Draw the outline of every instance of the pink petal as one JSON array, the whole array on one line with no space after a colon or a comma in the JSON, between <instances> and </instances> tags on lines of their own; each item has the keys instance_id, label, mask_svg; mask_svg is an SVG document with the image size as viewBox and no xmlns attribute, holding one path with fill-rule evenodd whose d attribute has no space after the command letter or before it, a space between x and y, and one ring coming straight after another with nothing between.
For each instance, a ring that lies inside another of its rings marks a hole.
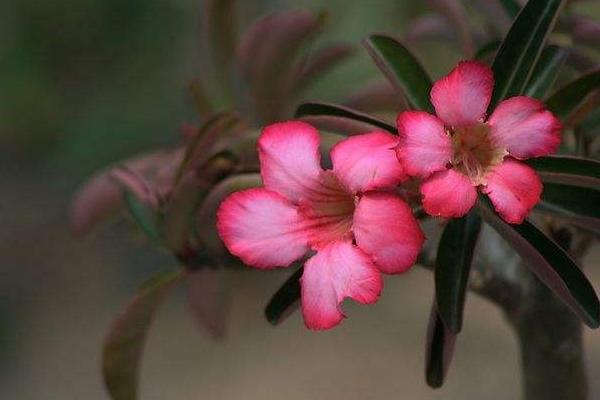
<instances>
[{"instance_id":1,"label":"pink petal","mask_svg":"<svg viewBox=\"0 0 600 400\"><path fill-rule=\"evenodd\" d=\"M345 297L349 297L362 304L368 304L376 302L381 292L383 284L381 276L371 259L349 241L335 242L324 248L306 262L301 282L302 309L305 323L308 328L316 330L328 329L338 325L345 316L341 308L341 303Z\"/></svg>"},{"instance_id":2,"label":"pink petal","mask_svg":"<svg viewBox=\"0 0 600 400\"><path fill-rule=\"evenodd\" d=\"M396 150L397 157L406 173L412 176L428 177L431 173L445 169L453 154L453 150L450 136L446 133L443 122L436 117L424 112L414 111L408 111L398 114L397 123L400 138L399 144Z\"/></svg>"},{"instance_id":3,"label":"pink petal","mask_svg":"<svg viewBox=\"0 0 600 400\"><path fill-rule=\"evenodd\" d=\"M262 178L266 189L275 191L295 202L310 195L314 187L318 185L319 176L321 172L319 146L320 138L317 130L310 125L299 121L290 121L270 125L264 128L258 142L258 147Z\"/></svg>"},{"instance_id":4,"label":"pink petal","mask_svg":"<svg viewBox=\"0 0 600 400\"><path fill-rule=\"evenodd\" d=\"M388 133L377 131L371 133L352 136L338 143L332 148L331 153L334 173L346 188L353 193L376 189L394 187L407 177L398 161L394 150L398 143L398 137Z\"/></svg>"},{"instance_id":5,"label":"pink petal","mask_svg":"<svg viewBox=\"0 0 600 400\"><path fill-rule=\"evenodd\" d=\"M435 173L421 185L421 192L423 196L422 204L426 212L431 215L446 218L457 217L461 217L468 213L475 203L477 196L477 191L467 176L452 169Z\"/></svg>"},{"instance_id":6,"label":"pink petal","mask_svg":"<svg viewBox=\"0 0 600 400\"><path fill-rule=\"evenodd\" d=\"M551 154L557 150L561 140L560 135L562 128L560 121L551 112L546 110L543 103L535 99L523 96L511 98L500 103L491 116L488 122L491 127L490 134L496 143L507 150L514 158L523 159Z\"/></svg>"},{"instance_id":7,"label":"pink petal","mask_svg":"<svg viewBox=\"0 0 600 400\"><path fill-rule=\"evenodd\" d=\"M425 237L410 208L398 195L380 192L370 192L362 196L357 206L354 216L353 230L356 242L359 248L372 257L375 263L382 272L391 274L405 272L414 264L423 244Z\"/></svg>"},{"instance_id":8,"label":"pink petal","mask_svg":"<svg viewBox=\"0 0 600 400\"><path fill-rule=\"evenodd\" d=\"M488 195L497 211L506 222L514 224L520 224L539 201L542 190L542 184L539 177L532 168L518 161L510 159L505 159L503 163L494 168L486 177L487 185L481 190Z\"/></svg>"},{"instance_id":9,"label":"pink petal","mask_svg":"<svg viewBox=\"0 0 600 400\"><path fill-rule=\"evenodd\" d=\"M492 70L487 66L475 61L462 61L446 76L436 82L431 90L431 99L437 114L447 125L455 127L470 125L483 120L492 95L494 83Z\"/></svg>"},{"instance_id":10,"label":"pink petal","mask_svg":"<svg viewBox=\"0 0 600 400\"><path fill-rule=\"evenodd\" d=\"M315 187L315 193L310 196L308 201L302 201L298 207L299 212L305 222L303 226L308 238L309 243L313 249L318 250L326 246L332 242L351 238L352 234L351 230L354 207L354 196L346 191L332 171L325 171L321 174L319 186Z\"/></svg>"},{"instance_id":11,"label":"pink petal","mask_svg":"<svg viewBox=\"0 0 600 400\"><path fill-rule=\"evenodd\" d=\"M279 266L287 266L304 255L308 250L307 240L302 228L302 220L296 208L289 201L279 194L262 188L255 188L234 193L225 199L217 211L217 228L219 235L230 252L240 258L245 264L259 268L271 268Z\"/></svg>"}]
</instances>

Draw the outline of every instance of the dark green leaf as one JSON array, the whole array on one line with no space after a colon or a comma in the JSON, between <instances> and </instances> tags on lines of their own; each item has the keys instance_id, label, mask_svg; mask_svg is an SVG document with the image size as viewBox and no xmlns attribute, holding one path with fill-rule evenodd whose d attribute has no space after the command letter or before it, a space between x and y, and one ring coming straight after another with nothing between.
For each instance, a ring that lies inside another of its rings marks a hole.
<instances>
[{"instance_id":1,"label":"dark green leaf","mask_svg":"<svg viewBox=\"0 0 600 400\"><path fill-rule=\"evenodd\" d=\"M571 213L592 218L600 218L600 191L587 188L557 184L545 183L542 194L541 199L545 202Z\"/></svg>"},{"instance_id":2,"label":"dark green leaf","mask_svg":"<svg viewBox=\"0 0 600 400\"><path fill-rule=\"evenodd\" d=\"M539 99L543 99L549 92L558 76L561 69L565 63L569 52L567 49L554 45L550 45L544 49L530 79L525 91L525 95Z\"/></svg>"},{"instance_id":3,"label":"dark green leaf","mask_svg":"<svg viewBox=\"0 0 600 400\"><path fill-rule=\"evenodd\" d=\"M440 317L448 329L455 334L459 333L462 327L463 311L467 286L474 250L481 227L481 220L478 215L471 213L462 218L450 220L443 233L438 246L435 273L435 284L437 305Z\"/></svg>"},{"instance_id":4,"label":"dark green leaf","mask_svg":"<svg viewBox=\"0 0 600 400\"><path fill-rule=\"evenodd\" d=\"M427 333L425 373L427 384L433 388L438 388L442 386L450 364L453 355L456 336L447 329L441 319L437 310L435 298L431 308L430 318Z\"/></svg>"},{"instance_id":5,"label":"dark green leaf","mask_svg":"<svg viewBox=\"0 0 600 400\"><path fill-rule=\"evenodd\" d=\"M303 267L301 267L291 275L274 295L270 300L265 310L265 315L268 321L273 325L277 325L281 322L292 312L296 309L301 295L300 279L303 272Z\"/></svg>"},{"instance_id":6,"label":"dark green leaf","mask_svg":"<svg viewBox=\"0 0 600 400\"><path fill-rule=\"evenodd\" d=\"M495 79L495 87L489 110L493 110L498 103L508 97L522 94L529 80L546 41L548 35L554 27L555 22L564 0L530 0L519 14L507 35L503 41L492 66Z\"/></svg>"},{"instance_id":7,"label":"dark green leaf","mask_svg":"<svg viewBox=\"0 0 600 400\"><path fill-rule=\"evenodd\" d=\"M570 258L568 254L534 225L527 221L520 225L510 225L504 222L492 209L488 201L481 199L478 204L483 219L490 225L508 242L543 283L547 286L585 323L592 328L597 328L600 324L600 304L592 286L577 264Z\"/></svg>"},{"instance_id":8,"label":"dark green leaf","mask_svg":"<svg viewBox=\"0 0 600 400\"><path fill-rule=\"evenodd\" d=\"M315 103L305 103L299 106L295 114L295 118L316 117L334 117L339 119L358 122L396 134L397 130L395 126L388 122L364 113L342 106L325 103Z\"/></svg>"},{"instance_id":9,"label":"dark green leaf","mask_svg":"<svg viewBox=\"0 0 600 400\"><path fill-rule=\"evenodd\" d=\"M557 115L563 121L567 121L569 117L583 105L592 92L600 88L600 70L598 70L584 75L560 89L556 92L548 99L547 104L548 109Z\"/></svg>"},{"instance_id":10,"label":"dark green leaf","mask_svg":"<svg viewBox=\"0 0 600 400\"><path fill-rule=\"evenodd\" d=\"M157 309L162 302L167 291L183 277L183 271L172 271L165 273L160 273L145 283L139 290L134 298L114 321L111 327L103 349L103 361L102 365L104 381L112 400L134 400L138 398L138 386L140 363L146 336L149 328Z\"/></svg>"},{"instance_id":11,"label":"dark green leaf","mask_svg":"<svg viewBox=\"0 0 600 400\"><path fill-rule=\"evenodd\" d=\"M377 65L401 95L405 96L408 101L413 108L426 111L433 112L433 108L429 98L432 85L431 81L427 74L416 58L412 55L410 51L399 42L392 37L381 35L370 35L364 42L365 47Z\"/></svg>"},{"instance_id":12,"label":"dark green leaf","mask_svg":"<svg viewBox=\"0 0 600 400\"><path fill-rule=\"evenodd\" d=\"M565 156L551 156L547 157L541 157L528 160L525 162L535 169L545 183L553 183L584 187L595 189L600 189L600 162L594 160L582 158Z\"/></svg>"}]
</instances>

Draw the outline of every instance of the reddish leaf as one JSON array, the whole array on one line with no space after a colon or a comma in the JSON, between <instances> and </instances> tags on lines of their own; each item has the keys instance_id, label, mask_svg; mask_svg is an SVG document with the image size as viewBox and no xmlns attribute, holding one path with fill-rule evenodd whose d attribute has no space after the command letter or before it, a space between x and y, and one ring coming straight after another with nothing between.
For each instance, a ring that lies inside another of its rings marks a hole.
<instances>
[{"instance_id":1,"label":"reddish leaf","mask_svg":"<svg viewBox=\"0 0 600 400\"><path fill-rule=\"evenodd\" d=\"M104 345L102 366L104 381L112 400L134 400L138 398L138 384L141 359L146 337L153 318L166 293L183 278L183 274L180 270L158 274L143 285L132 300L113 322Z\"/></svg>"}]
</instances>

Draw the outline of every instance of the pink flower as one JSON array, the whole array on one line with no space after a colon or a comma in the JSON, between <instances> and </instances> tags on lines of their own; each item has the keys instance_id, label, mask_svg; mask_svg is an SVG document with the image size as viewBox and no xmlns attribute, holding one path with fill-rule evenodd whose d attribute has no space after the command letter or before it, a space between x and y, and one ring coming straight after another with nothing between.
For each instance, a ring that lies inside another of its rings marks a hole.
<instances>
[{"instance_id":1,"label":"pink flower","mask_svg":"<svg viewBox=\"0 0 600 400\"><path fill-rule=\"evenodd\" d=\"M486 121L486 112L491 99L494 82L492 69L473 60L460 63L450 74L437 81L431 90L431 99L438 117L425 112L409 111L400 113L397 120L400 142L397 148L397 155L406 173L424 179L420 189L425 211L431 215L445 217L461 217L469 211L477 200L477 187L490 198L495 208L506 222L520 224L539 200L542 189L541 181L533 169L518 160L547 155L556 151L560 142L561 123L540 101L524 96L512 97L500 103Z\"/></svg>"},{"instance_id":2,"label":"pink flower","mask_svg":"<svg viewBox=\"0 0 600 400\"><path fill-rule=\"evenodd\" d=\"M349 297L360 303L375 303L382 289L381 272L392 274L404 272L414 263L424 241L424 236L409 207L393 189L406 177L394 154L397 138L389 133L377 132L351 137L335 145L331 152L332 170L323 170L320 165L319 135L316 129L303 122L291 121L272 125L264 129L258 143L261 171L264 187L237 192L224 200L217 214L217 225L220 236L230 252L239 257L246 264L262 269L287 266L312 251L311 257L306 261L301 282L302 309L305 323L310 329L327 329L339 324L344 317L340 306L344 298Z\"/></svg>"}]
</instances>

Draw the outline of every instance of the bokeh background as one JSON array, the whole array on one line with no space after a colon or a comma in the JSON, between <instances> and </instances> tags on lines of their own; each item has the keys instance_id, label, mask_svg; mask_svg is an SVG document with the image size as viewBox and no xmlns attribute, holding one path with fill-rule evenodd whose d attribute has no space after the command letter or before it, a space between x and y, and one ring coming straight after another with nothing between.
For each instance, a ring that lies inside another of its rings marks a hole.
<instances>
[{"instance_id":1,"label":"bokeh background","mask_svg":"<svg viewBox=\"0 0 600 400\"><path fill-rule=\"evenodd\" d=\"M176 268L175 260L133 237L126 222L111 223L83 239L71 237L66 224L68 203L77 186L95 170L139 151L177 142L181 122L195 120L193 107L183 88L199 73L199 0L0 0L0 273L0 399L108 399L101 382L100 367L101 342L112 319L140 283L156 271ZM383 296L377 305L361 308L347 303L349 318L339 328L320 334L305 330L297 313L277 329L267 324L262 313L267 300L285 278L287 273L264 273L245 270L229 273L233 298L227 339L215 342L195 326L185 308L182 292L172 295L160 311L149 337L141 377L141 399L200 399L503 399L519 397L520 386L516 341L498 310L475 296L469 296L464 332L459 339L455 359L445 387L435 391L428 388L423 380L424 338L433 286L429 272L416 268L405 276L387 279ZM370 32L402 33L409 18L424 10L424 2L389 0L352 1L338 0L250 0L241 2L241 25L272 10L303 7L329 12L325 39L342 39L356 44ZM365 52L359 50L353 59L322 80L306 98L333 101L378 74ZM427 43L417 51L433 78L442 75L459 59L458 53L444 44ZM585 330L592 398L600 398L600 333ZM600 290L600 251L597 245L584 263L594 285ZM581 13L600 17L600 3L581 4Z\"/></svg>"}]
</instances>

